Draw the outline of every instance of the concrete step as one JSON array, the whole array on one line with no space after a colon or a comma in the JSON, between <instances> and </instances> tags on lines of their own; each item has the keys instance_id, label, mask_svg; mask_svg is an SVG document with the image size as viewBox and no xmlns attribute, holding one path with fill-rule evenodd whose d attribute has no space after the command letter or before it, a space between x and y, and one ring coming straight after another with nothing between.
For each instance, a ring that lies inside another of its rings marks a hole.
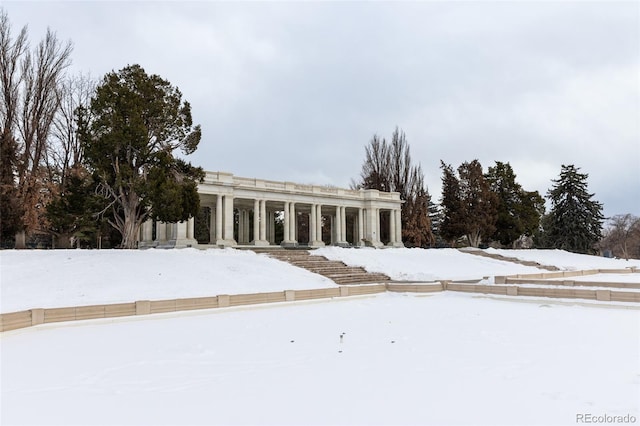
<instances>
[{"instance_id":1,"label":"concrete step","mask_svg":"<svg viewBox=\"0 0 640 426\"><path fill-rule=\"evenodd\" d=\"M303 268L331 279L338 284L365 284L390 281L389 277L383 274L377 273L370 273L361 267L348 266L340 261L329 260L323 256L312 256L308 251L298 250L273 250L267 254L273 258L287 262L297 267Z\"/></svg>"},{"instance_id":2,"label":"concrete step","mask_svg":"<svg viewBox=\"0 0 640 426\"><path fill-rule=\"evenodd\" d=\"M368 272L361 268L304 268L313 272L325 275L332 274L367 274Z\"/></svg>"},{"instance_id":3,"label":"concrete step","mask_svg":"<svg viewBox=\"0 0 640 426\"><path fill-rule=\"evenodd\" d=\"M341 262L332 261L320 262L302 262L294 261L289 263L291 263L297 266L305 268L344 268L349 267Z\"/></svg>"}]
</instances>

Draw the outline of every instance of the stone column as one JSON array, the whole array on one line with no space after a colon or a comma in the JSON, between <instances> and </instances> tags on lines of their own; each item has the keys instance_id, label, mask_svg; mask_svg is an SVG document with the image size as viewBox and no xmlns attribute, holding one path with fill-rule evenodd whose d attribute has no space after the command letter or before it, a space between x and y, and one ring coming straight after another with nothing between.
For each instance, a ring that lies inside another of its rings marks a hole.
<instances>
[{"instance_id":1,"label":"stone column","mask_svg":"<svg viewBox=\"0 0 640 426\"><path fill-rule=\"evenodd\" d=\"M175 234L176 239L185 239L188 237L187 222L187 221L176 222L176 236Z\"/></svg>"},{"instance_id":2,"label":"stone column","mask_svg":"<svg viewBox=\"0 0 640 426\"><path fill-rule=\"evenodd\" d=\"M329 216L330 236L330 244L333 245L335 244L337 239L336 236L335 218L334 214Z\"/></svg>"},{"instance_id":3,"label":"stone column","mask_svg":"<svg viewBox=\"0 0 640 426\"><path fill-rule=\"evenodd\" d=\"M239 244L247 244L249 237L249 222L248 211L242 208L239 212L238 240Z\"/></svg>"},{"instance_id":4,"label":"stone column","mask_svg":"<svg viewBox=\"0 0 640 426\"><path fill-rule=\"evenodd\" d=\"M381 247L383 245L380 239L381 236L380 231L381 230L380 225L380 209L376 207L375 212L375 220L376 218L375 226L377 238L377 241Z\"/></svg>"},{"instance_id":5,"label":"stone column","mask_svg":"<svg viewBox=\"0 0 640 426\"><path fill-rule=\"evenodd\" d=\"M348 245L347 241L346 240L346 233L347 229L346 222L346 208L347 207L344 206L340 207L340 217L341 225L340 227L341 231L340 242L346 245Z\"/></svg>"},{"instance_id":6,"label":"stone column","mask_svg":"<svg viewBox=\"0 0 640 426\"><path fill-rule=\"evenodd\" d=\"M270 244L275 244L275 212L269 210L268 214L268 218L269 218L267 230L268 234L267 238Z\"/></svg>"},{"instance_id":7,"label":"stone column","mask_svg":"<svg viewBox=\"0 0 640 426\"><path fill-rule=\"evenodd\" d=\"M167 239L167 227L165 222L161 222L159 220L156 224L156 241L160 244L165 244Z\"/></svg>"},{"instance_id":8,"label":"stone column","mask_svg":"<svg viewBox=\"0 0 640 426\"><path fill-rule=\"evenodd\" d=\"M316 228L317 241L319 246L324 246L322 231L322 205L318 203L317 207L316 218L316 222L317 230Z\"/></svg>"},{"instance_id":9,"label":"stone column","mask_svg":"<svg viewBox=\"0 0 640 426\"><path fill-rule=\"evenodd\" d=\"M334 243L338 246L341 242L341 237L342 233L341 228L341 222L340 207L336 205L335 215L335 219L333 223L334 225L334 229L335 239Z\"/></svg>"},{"instance_id":10,"label":"stone column","mask_svg":"<svg viewBox=\"0 0 640 426\"><path fill-rule=\"evenodd\" d=\"M291 211L290 216L290 239L295 245L297 242L297 217L295 207L295 203L291 201L290 206Z\"/></svg>"},{"instance_id":11,"label":"stone column","mask_svg":"<svg viewBox=\"0 0 640 426\"><path fill-rule=\"evenodd\" d=\"M311 206L309 218L309 243L312 247L313 246L317 239L317 227L316 223L317 217L316 219L317 211L316 206L317 205L313 204Z\"/></svg>"},{"instance_id":12,"label":"stone column","mask_svg":"<svg viewBox=\"0 0 640 426\"><path fill-rule=\"evenodd\" d=\"M377 247L381 247L382 243L380 242L379 229L379 209L372 207L367 209L366 210L365 218L366 224L365 233L365 237L372 246Z\"/></svg>"},{"instance_id":13,"label":"stone column","mask_svg":"<svg viewBox=\"0 0 640 426\"><path fill-rule=\"evenodd\" d=\"M262 200L260 206L260 217L259 236L259 240L265 243L265 245L268 245L266 234L267 215L266 212L266 200Z\"/></svg>"},{"instance_id":14,"label":"stone column","mask_svg":"<svg viewBox=\"0 0 640 426\"><path fill-rule=\"evenodd\" d=\"M361 246L364 245L363 239L364 237L364 213L362 208L358 208L358 214L357 223L358 235L356 243L357 246Z\"/></svg>"},{"instance_id":15,"label":"stone column","mask_svg":"<svg viewBox=\"0 0 640 426\"><path fill-rule=\"evenodd\" d=\"M336 206L336 214L334 223L335 225L335 244L339 246L348 246L348 243L346 241L346 208L343 206Z\"/></svg>"},{"instance_id":16,"label":"stone column","mask_svg":"<svg viewBox=\"0 0 640 426\"><path fill-rule=\"evenodd\" d=\"M266 240L266 200L254 200L254 223L253 227L254 231L254 235L253 244L257 246L265 246L270 244Z\"/></svg>"},{"instance_id":17,"label":"stone column","mask_svg":"<svg viewBox=\"0 0 640 426\"><path fill-rule=\"evenodd\" d=\"M389 213L390 214L389 227L390 236L390 240L388 245L393 246L396 242L396 212L393 208Z\"/></svg>"},{"instance_id":18,"label":"stone column","mask_svg":"<svg viewBox=\"0 0 640 426\"><path fill-rule=\"evenodd\" d=\"M146 248L153 247L153 221L150 219L142 223L140 235L141 235L138 247L141 248Z\"/></svg>"},{"instance_id":19,"label":"stone column","mask_svg":"<svg viewBox=\"0 0 640 426\"><path fill-rule=\"evenodd\" d=\"M253 217L253 242L254 244L261 239L260 236L260 224L261 220L260 213L260 200L254 200Z\"/></svg>"},{"instance_id":20,"label":"stone column","mask_svg":"<svg viewBox=\"0 0 640 426\"><path fill-rule=\"evenodd\" d=\"M290 243L290 234L289 236L290 230L290 203L285 201L284 206L284 211L283 209L284 218L283 229L284 233L283 238L283 242L281 243L285 244Z\"/></svg>"},{"instance_id":21,"label":"stone column","mask_svg":"<svg viewBox=\"0 0 640 426\"><path fill-rule=\"evenodd\" d=\"M209 232L209 244L214 244L216 240L217 236L216 235L216 213L215 209L211 208L210 207L210 211Z\"/></svg>"},{"instance_id":22,"label":"stone column","mask_svg":"<svg viewBox=\"0 0 640 426\"><path fill-rule=\"evenodd\" d=\"M312 247L323 247L324 243L322 240L322 218L321 205L316 204L312 204L311 209L309 224L309 228L310 238L309 245Z\"/></svg>"},{"instance_id":23,"label":"stone column","mask_svg":"<svg viewBox=\"0 0 640 426\"><path fill-rule=\"evenodd\" d=\"M396 243L393 245L396 247L404 247L402 240L401 210L396 208L395 212L396 212L395 216L396 220L395 219L396 237Z\"/></svg>"},{"instance_id":24,"label":"stone column","mask_svg":"<svg viewBox=\"0 0 640 426\"><path fill-rule=\"evenodd\" d=\"M224 245L229 246L233 246L237 244L234 238L234 199L232 195L225 195L224 198Z\"/></svg>"},{"instance_id":25,"label":"stone column","mask_svg":"<svg viewBox=\"0 0 640 426\"><path fill-rule=\"evenodd\" d=\"M215 239L216 237L215 244L218 245L224 245L223 224L223 215L224 217L223 208L223 198L221 194L217 194L216 208L215 221L216 219L215 226Z\"/></svg>"},{"instance_id":26,"label":"stone column","mask_svg":"<svg viewBox=\"0 0 640 426\"><path fill-rule=\"evenodd\" d=\"M244 244L248 244L250 240L250 216L249 211L245 209L244 211L243 209L244 215Z\"/></svg>"},{"instance_id":27,"label":"stone column","mask_svg":"<svg viewBox=\"0 0 640 426\"><path fill-rule=\"evenodd\" d=\"M173 229L171 241L168 243L177 248L181 248L192 247L197 245L197 241L193 237L193 228L194 222L193 218L187 220L171 224Z\"/></svg>"},{"instance_id":28,"label":"stone column","mask_svg":"<svg viewBox=\"0 0 640 426\"><path fill-rule=\"evenodd\" d=\"M195 239L195 217L190 217L187 222L187 238L191 239Z\"/></svg>"},{"instance_id":29,"label":"stone column","mask_svg":"<svg viewBox=\"0 0 640 426\"><path fill-rule=\"evenodd\" d=\"M168 223L166 224L167 236L167 242L172 243L174 243L177 236L177 234L176 223Z\"/></svg>"}]
</instances>

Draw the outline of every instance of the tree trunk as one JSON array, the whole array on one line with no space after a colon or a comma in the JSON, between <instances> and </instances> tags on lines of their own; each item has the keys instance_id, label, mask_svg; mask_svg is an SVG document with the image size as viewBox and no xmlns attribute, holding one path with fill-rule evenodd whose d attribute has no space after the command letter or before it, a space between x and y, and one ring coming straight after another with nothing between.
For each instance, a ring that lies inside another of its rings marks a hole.
<instances>
[{"instance_id":1,"label":"tree trunk","mask_svg":"<svg viewBox=\"0 0 640 426\"><path fill-rule=\"evenodd\" d=\"M466 235L466 237L470 246L476 248L479 246L481 236L479 231L474 231Z\"/></svg>"},{"instance_id":2,"label":"tree trunk","mask_svg":"<svg viewBox=\"0 0 640 426\"><path fill-rule=\"evenodd\" d=\"M623 256L627 261L629 260L629 256L627 244L626 239L625 240L622 245L622 252Z\"/></svg>"},{"instance_id":3,"label":"tree trunk","mask_svg":"<svg viewBox=\"0 0 640 426\"><path fill-rule=\"evenodd\" d=\"M123 236L122 245L122 249L136 249L138 243L140 227L142 222L137 218L136 211L137 206L124 209L124 221L122 227L122 238Z\"/></svg>"}]
</instances>

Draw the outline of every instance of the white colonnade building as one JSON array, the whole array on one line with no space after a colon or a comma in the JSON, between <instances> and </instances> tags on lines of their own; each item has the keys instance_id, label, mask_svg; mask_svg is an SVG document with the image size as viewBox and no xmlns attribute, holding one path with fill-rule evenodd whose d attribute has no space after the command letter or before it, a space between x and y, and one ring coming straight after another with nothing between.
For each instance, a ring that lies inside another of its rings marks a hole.
<instances>
[{"instance_id":1,"label":"white colonnade building","mask_svg":"<svg viewBox=\"0 0 640 426\"><path fill-rule=\"evenodd\" d=\"M200 241L196 240L195 219L177 223L145 222L141 230L139 247L231 247L239 245L294 247L298 246L319 247L326 245L349 246L402 247L401 209L402 203L399 193L374 190L356 190L238 177L230 173L218 172L206 172L205 180L197 186L205 223L198 224L200 229L205 229L208 238L202 238L203 231L199 233ZM284 222L282 227L276 230L276 218Z\"/></svg>"}]
</instances>

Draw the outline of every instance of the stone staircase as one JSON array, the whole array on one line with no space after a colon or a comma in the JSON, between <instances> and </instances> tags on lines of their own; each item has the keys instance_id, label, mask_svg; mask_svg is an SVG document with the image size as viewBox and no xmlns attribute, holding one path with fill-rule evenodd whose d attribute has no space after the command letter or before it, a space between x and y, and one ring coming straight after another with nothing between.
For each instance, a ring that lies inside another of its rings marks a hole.
<instances>
[{"instance_id":1,"label":"stone staircase","mask_svg":"<svg viewBox=\"0 0 640 426\"><path fill-rule=\"evenodd\" d=\"M306 250L269 250L267 251L255 250L260 253L267 253L270 257L287 262L297 267L301 267L310 271L324 276L332 280L337 284L342 285L381 283L389 282L390 278L386 275L381 273L370 273L360 267L355 267L349 266L340 261L332 261L323 256L313 256Z\"/></svg>"},{"instance_id":2,"label":"stone staircase","mask_svg":"<svg viewBox=\"0 0 640 426\"><path fill-rule=\"evenodd\" d=\"M495 259L508 262L520 264L526 266L530 266L549 271L559 271L560 269L554 266L542 265L536 262L532 261L524 261L513 257L509 257L501 255L494 253L489 253L484 250L472 248L462 248L458 250L464 253Z\"/></svg>"}]
</instances>

